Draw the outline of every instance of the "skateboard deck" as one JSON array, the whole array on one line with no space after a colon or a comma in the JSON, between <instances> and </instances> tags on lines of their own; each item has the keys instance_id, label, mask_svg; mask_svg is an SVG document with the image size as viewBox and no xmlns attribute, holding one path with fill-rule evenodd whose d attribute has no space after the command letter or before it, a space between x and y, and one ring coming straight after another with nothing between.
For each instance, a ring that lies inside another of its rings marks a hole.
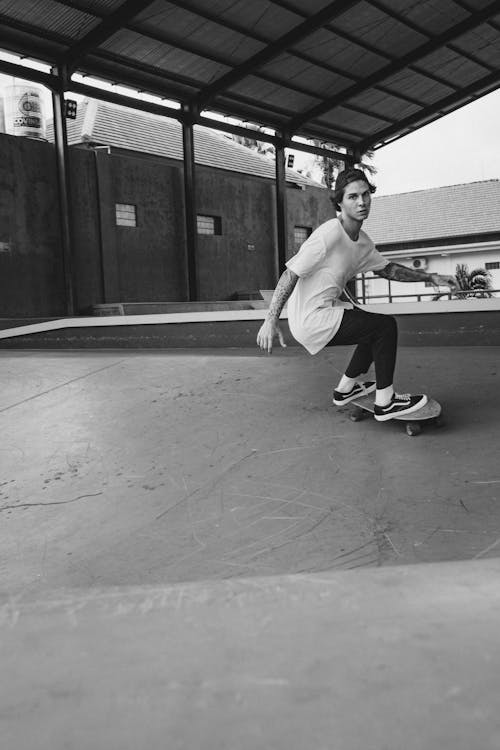
<instances>
[{"instance_id":1,"label":"skateboard deck","mask_svg":"<svg viewBox=\"0 0 500 750\"><path fill-rule=\"evenodd\" d=\"M406 431L409 436L414 436L420 433L423 424L427 423L431 423L439 427L442 423L442 407L436 400L429 398L428 402L420 409L411 413L397 416L386 422L397 421L402 421L405 425ZM352 408L350 416L352 421L359 421L369 413L374 414L374 402L373 393L352 401L350 405Z\"/></svg>"}]
</instances>

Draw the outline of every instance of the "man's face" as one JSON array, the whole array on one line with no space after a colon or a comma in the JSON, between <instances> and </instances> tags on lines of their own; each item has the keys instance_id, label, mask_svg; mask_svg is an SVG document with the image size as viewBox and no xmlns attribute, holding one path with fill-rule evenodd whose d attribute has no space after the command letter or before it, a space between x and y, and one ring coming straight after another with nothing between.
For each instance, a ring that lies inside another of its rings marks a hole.
<instances>
[{"instance_id":1,"label":"man's face","mask_svg":"<svg viewBox=\"0 0 500 750\"><path fill-rule=\"evenodd\" d=\"M352 219L358 221L362 221L367 218L370 210L371 202L371 195L368 184L362 180L357 180L350 183L345 187L343 197L340 204L342 215L346 218Z\"/></svg>"}]
</instances>

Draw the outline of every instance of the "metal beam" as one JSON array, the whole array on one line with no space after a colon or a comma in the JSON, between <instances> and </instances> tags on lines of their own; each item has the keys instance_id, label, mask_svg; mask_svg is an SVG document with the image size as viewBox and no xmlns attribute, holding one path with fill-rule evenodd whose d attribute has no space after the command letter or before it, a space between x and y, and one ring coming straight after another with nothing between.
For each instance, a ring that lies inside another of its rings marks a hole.
<instances>
[{"instance_id":1,"label":"metal beam","mask_svg":"<svg viewBox=\"0 0 500 750\"><path fill-rule=\"evenodd\" d=\"M0 14L0 45L3 49L10 50L15 54L32 57L50 64L55 64L58 54L62 53L66 45L61 35L52 33L45 33L41 39L40 29L14 20L4 14Z\"/></svg>"},{"instance_id":2,"label":"metal beam","mask_svg":"<svg viewBox=\"0 0 500 750\"><path fill-rule=\"evenodd\" d=\"M198 83L183 76L178 76L154 67L122 58L103 50L98 51L79 65L77 72L83 75L90 75L103 80L107 79L111 83L130 87L136 90L155 94L181 102L186 100L191 92L187 92L185 88L192 88L194 92L198 87Z\"/></svg>"},{"instance_id":3,"label":"metal beam","mask_svg":"<svg viewBox=\"0 0 500 750\"><path fill-rule=\"evenodd\" d=\"M82 62L79 71L87 72L98 77L103 77L102 66L113 82L117 77L117 69L107 72L106 63L111 63L122 68L118 73L119 83L125 85L132 84L141 90L147 82L140 74L144 74L163 81L168 80L170 85L168 92L162 85L161 90L163 95L169 98L186 98L199 90L200 81L183 76L172 74L168 71L141 64L135 61L115 55L103 49L94 50L94 55L99 59L98 63L90 61ZM12 21L0 13L1 41L7 40L9 49L15 54L32 56L49 64L55 64L63 58L65 54L69 54L67 48L71 46L73 39L53 32L45 31L43 42L40 37L40 32L38 28ZM28 45L19 43L19 34L25 36L36 37ZM191 88L193 92L186 92L186 89L176 89L177 85Z\"/></svg>"},{"instance_id":4,"label":"metal beam","mask_svg":"<svg viewBox=\"0 0 500 750\"><path fill-rule=\"evenodd\" d=\"M152 76L148 88L149 92L168 97L170 93L175 98L182 102L186 103L187 95L186 91L175 92L171 89L167 92L160 82L167 78L170 74L133 61L124 61L111 53L99 50L94 59L86 61L79 70L102 79L103 73L108 75L109 80L114 82L118 79L123 86L129 85L141 90L147 82L142 78L141 73ZM256 101L234 94L227 94L229 102L218 103L219 109L224 111L224 113L242 120L247 119L253 119L261 124L278 130L291 116L291 112L268 104L265 114L252 114L252 110L259 110L259 105ZM180 77L175 79L179 84L196 88L198 83L184 77ZM352 131L352 136L359 140L364 135L359 131ZM114 65L123 66L123 75L118 75ZM158 85L152 81L155 77L159 81ZM107 60L112 64L106 69ZM246 111L242 108L246 106Z\"/></svg>"},{"instance_id":5,"label":"metal beam","mask_svg":"<svg viewBox=\"0 0 500 750\"><path fill-rule=\"evenodd\" d=\"M194 6L186 0L169 0L170 4L188 11L206 20L266 45L270 43L267 38L231 20L219 17L205 8L199 8ZM351 72L340 68L328 62L319 60L299 50L292 49L287 51L292 56L318 68L346 78L355 82L363 81L362 77L356 76ZM378 90L418 106L423 106L423 103L407 94L392 91L380 85ZM392 61L390 56L366 43L357 40L357 44L368 51L373 52ZM296 7L292 11L306 18L308 16L300 9ZM344 32L335 31L341 38L347 38ZM433 79L431 74L426 75ZM281 2L279 4L285 6Z\"/></svg>"},{"instance_id":6,"label":"metal beam","mask_svg":"<svg viewBox=\"0 0 500 750\"><path fill-rule=\"evenodd\" d=\"M225 57L212 51L206 51L198 45L174 38L168 34L155 32L136 26L128 25L127 29L153 40L157 41L161 44L165 44L203 59L231 69L231 62ZM258 78L271 84L303 95L321 101L323 100L323 95L309 87L298 84L287 79L283 79L271 74L255 71L254 75ZM389 123L395 122L394 118L384 116L357 105L349 104L347 108L364 115L383 120Z\"/></svg>"},{"instance_id":7,"label":"metal beam","mask_svg":"<svg viewBox=\"0 0 500 750\"><path fill-rule=\"evenodd\" d=\"M426 37L431 40L435 37L430 33L420 25L411 20L402 13L387 7L377 0L370 0L370 4L393 19L409 28L419 34ZM465 52L455 45L451 43L444 46L456 54L457 54L467 59L488 71L494 72L495 67L478 58L477 56L469 52ZM469 8L468 12L471 12ZM424 70L424 75L426 74Z\"/></svg>"},{"instance_id":8,"label":"metal beam","mask_svg":"<svg viewBox=\"0 0 500 750\"><path fill-rule=\"evenodd\" d=\"M89 52L98 47L132 19L134 17L152 4L153 0L126 0L119 7L106 17L91 31L75 44L71 46L64 56L64 63L70 68L74 69L79 60L85 57Z\"/></svg>"},{"instance_id":9,"label":"metal beam","mask_svg":"<svg viewBox=\"0 0 500 750\"><path fill-rule=\"evenodd\" d=\"M35 82L45 86L50 89L58 90L58 78L54 75L21 65L0 60L0 72L8 76L23 78L32 82Z\"/></svg>"},{"instance_id":10,"label":"metal beam","mask_svg":"<svg viewBox=\"0 0 500 750\"><path fill-rule=\"evenodd\" d=\"M123 66L123 75L128 80L122 84L133 84L140 89L144 86L144 81L141 77L141 73L160 79L161 83L157 90L164 96L170 95L184 101L188 98L186 90L177 90L170 88L169 92L165 92L163 84L166 79L170 81L173 86L179 85L191 87L193 91L199 87L199 81L181 76L176 76L167 72L163 73L156 68L122 58L104 50L98 50L93 54L100 62L90 61L81 64L83 69L96 76L102 75L102 67L108 61L114 65ZM284 81L269 75L257 74L263 79L275 85L281 86L308 96L314 96L321 102L321 96L304 87ZM390 124L393 120L356 105L348 105L348 108L363 115L384 120ZM236 100L232 110L237 112L237 105L238 101L255 106L253 101L233 95L227 95ZM273 127L278 127L291 116L291 112L279 112L280 122L273 122ZM179 48L194 54L202 54L202 52L183 42ZM151 37L168 44L175 44L165 35L152 35ZM356 138L361 138L363 134L359 131L351 130L351 135ZM110 69L108 75L112 78L122 78L116 75L116 70ZM217 57L219 62L228 65L227 59L223 61ZM243 116L240 111L239 116Z\"/></svg>"},{"instance_id":11,"label":"metal beam","mask_svg":"<svg viewBox=\"0 0 500 750\"><path fill-rule=\"evenodd\" d=\"M112 103L150 113L172 118L182 122L184 118L183 110L134 98L105 89L101 89L91 85L70 80L66 82L67 90L91 98ZM43 85L50 89L59 90L59 84L57 74L47 73L28 67L0 60L0 72L10 76L23 78ZM274 135L262 132L256 129L213 119L207 116L201 115L196 118L196 122L205 127L256 139L264 142L275 143L277 139ZM342 158L343 154L331 150L299 143L293 143L294 150L316 153L334 158ZM319 140L325 140L323 135Z\"/></svg>"},{"instance_id":12,"label":"metal beam","mask_svg":"<svg viewBox=\"0 0 500 750\"><path fill-rule=\"evenodd\" d=\"M227 73L201 91L196 98L196 103L199 109L202 109L219 94L242 79L253 73L265 64L279 55L290 47L307 37L323 26L329 21L357 5L362 0L334 0L320 11L306 20L254 55L242 64Z\"/></svg>"},{"instance_id":13,"label":"metal beam","mask_svg":"<svg viewBox=\"0 0 500 750\"><path fill-rule=\"evenodd\" d=\"M53 90L52 98L53 105L55 148L58 183L60 227L61 231L63 272L66 307L66 314L70 316L75 314L73 281L72 272L72 240L71 207L70 176L68 161L68 152L65 113L64 94L65 87L64 80L67 74L59 72L57 79L57 85Z\"/></svg>"},{"instance_id":14,"label":"metal beam","mask_svg":"<svg viewBox=\"0 0 500 750\"><path fill-rule=\"evenodd\" d=\"M135 87L141 90L149 86L151 92L169 98L176 98L180 101L187 101L194 96L200 85L199 80L190 79L124 58L102 49L94 50L93 57L98 58L98 62L90 59L83 62L78 70L101 78L108 62L114 66L107 69L107 74L111 80ZM294 50L289 53L317 67L357 82L362 80L336 67ZM240 118L247 117L238 106L238 102L255 106L254 102L233 94L227 96L236 102L232 105L224 104L226 113ZM127 23L123 27L159 41L171 44L177 44L165 35L150 32L141 28L141 26ZM290 84L263 73L255 74L272 83L298 91L303 94L311 95L311 91L305 88ZM48 32L48 41L62 48L70 47L73 40L62 35ZM260 118L260 122L274 128L280 128L293 114L289 112L280 112L278 121ZM13 29L19 27L23 34L37 35L38 29L13 21ZM421 102L416 101L407 95L388 90L388 94L419 106L423 106ZM358 139L364 134L354 131L347 133L345 129L340 139L347 145L346 134ZM348 107L365 115L379 117L377 113L351 105ZM202 51L194 49L191 45L183 43L178 48L202 55ZM212 14L200 11L198 15L214 22L218 20ZM221 25L237 30L240 26L219 21ZM263 37L247 31L248 37L264 41ZM229 65L228 61L217 56L217 62ZM68 3L77 9L83 10L79 3ZM53 49L49 57L57 57ZM163 85L168 80L168 91ZM101 12L98 16L102 19L106 18ZM252 119L259 120L258 115L254 115ZM4 31L8 21L5 20ZM301 15L307 18L301 10ZM143 74L149 77L144 79ZM318 93L316 98L321 99ZM244 33L243 29L238 33ZM207 59L212 59L212 55Z\"/></svg>"},{"instance_id":15,"label":"metal beam","mask_svg":"<svg viewBox=\"0 0 500 750\"><path fill-rule=\"evenodd\" d=\"M171 44L176 47L219 63L231 67L231 63L227 59L213 53L208 54L203 50L195 48L192 44L188 44L184 41L173 40L163 33L154 32L138 24L127 23L122 27L128 30L137 33L147 38L154 39L162 43ZM169 0L170 4L188 11L200 17L253 39L267 45L270 41L261 35L256 34L254 30L246 29L240 25L221 18L206 10L192 6L184 0ZM290 55L319 68L354 81L362 80L362 78L331 64L317 59L305 53L294 50L289 50ZM380 90L404 101L423 107L424 103L408 95L388 90L381 86ZM390 59L391 57L364 42L360 43L358 39L357 43L363 48ZM88 11L83 5L75 0L69 0L66 4L79 10ZM307 14L297 8L287 8L307 19ZM273 0L273 4L278 4L282 7L287 7L286 3ZM92 14L104 18L103 14L94 9ZM264 76L261 72L258 76L268 80L272 80L270 76ZM341 34L337 31L336 33L346 38L345 31Z\"/></svg>"},{"instance_id":16,"label":"metal beam","mask_svg":"<svg viewBox=\"0 0 500 750\"><path fill-rule=\"evenodd\" d=\"M292 140L287 145L288 148L333 159L346 161L348 158L348 152L339 152L330 148L299 143ZM317 140L324 140L324 138Z\"/></svg>"},{"instance_id":17,"label":"metal beam","mask_svg":"<svg viewBox=\"0 0 500 750\"><path fill-rule=\"evenodd\" d=\"M462 105L466 104L468 100L476 99L500 87L500 73L494 73L476 81L460 91L452 94L444 99L439 101L435 107L431 106L402 120L398 124L382 130L364 140L360 145L361 150L365 151L405 129L413 129L417 126L422 126L446 114L446 109L451 111Z\"/></svg>"},{"instance_id":18,"label":"metal beam","mask_svg":"<svg viewBox=\"0 0 500 750\"><path fill-rule=\"evenodd\" d=\"M365 78L363 82L352 85L338 95L333 96L316 106L291 119L289 126L291 132L295 132L298 128L303 127L306 122L313 120L347 101L352 97L362 93L415 63L423 57L432 53L444 46L454 39L469 31L488 20L491 16L499 13L499 1L495 0L479 11L471 15L471 17L455 25L443 33L413 50L408 54L384 67L372 75ZM451 88L454 84L448 84Z\"/></svg>"},{"instance_id":19,"label":"metal beam","mask_svg":"<svg viewBox=\"0 0 500 750\"><path fill-rule=\"evenodd\" d=\"M276 283L285 267L287 252L288 226L286 186L285 153L285 146L288 142L285 137L280 137L275 145L276 199L277 244L275 261Z\"/></svg>"},{"instance_id":20,"label":"metal beam","mask_svg":"<svg viewBox=\"0 0 500 750\"><path fill-rule=\"evenodd\" d=\"M184 104L184 120L182 124L184 157L184 168L183 172L184 178L185 216L186 242L186 263L187 301L196 301L198 296L196 264L197 254L197 225L196 192L193 119L191 110Z\"/></svg>"},{"instance_id":21,"label":"metal beam","mask_svg":"<svg viewBox=\"0 0 500 750\"><path fill-rule=\"evenodd\" d=\"M184 116L181 110L147 101L138 99L104 89L100 89L90 85L73 81L68 82L68 90L78 94L102 101L114 103L123 106L157 115L173 118L182 121Z\"/></svg>"},{"instance_id":22,"label":"metal beam","mask_svg":"<svg viewBox=\"0 0 500 750\"><path fill-rule=\"evenodd\" d=\"M201 115L196 118L196 122L201 125L212 129L239 135L275 145L279 143L283 139L278 135L274 135L263 133L257 130L220 121ZM346 161L346 153L337 151L327 147L315 146L311 144L298 142L291 140L286 144L286 147L293 150ZM325 141L324 137L316 139L321 141Z\"/></svg>"},{"instance_id":23,"label":"metal beam","mask_svg":"<svg viewBox=\"0 0 500 750\"><path fill-rule=\"evenodd\" d=\"M327 24L324 28L341 39L345 40L354 45L379 57L384 58L392 63L398 59L386 51L350 33ZM412 65L411 69L423 76L442 84L444 83L443 79L434 73L428 72L416 65ZM270 0L275 4L288 10L292 10L290 3L285 0ZM307 17L304 11L294 8L293 11L302 16ZM381 6L377 6L376 3L369 0L370 5L381 8ZM384 9L384 12L388 15L392 15L392 11ZM339 71L339 75L343 75L346 77L353 77ZM358 76L357 81L364 80ZM384 90L380 85L379 89Z\"/></svg>"},{"instance_id":24,"label":"metal beam","mask_svg":"<svg viewBox=\"0 0 500 750\"><path fill-rule=\"evenodd\" d=\"M184 111L146 101L133 98L104 89L100 89L86 84L72 81L68 85L68 90L97 100L114 103L123 106L154 114L168 117L182 122L185 117ZM201 126L211 129L238 135L268 143L276 144L280 137L251 128L214 119L201 114L192 120ZM295 150L336 159L344 159L346 155L326 147L317 146L291 141L287 146ZM317 140L325 141L324 135Z\"/></svg>"},{"instance_id":25,"label":"metal beam","mask_svg":"<svg viewBox=\"0 0 500 750\"><path fill-rule=\"evenodd\" d=\"M204 127L241 136L247 138L253 139L267 143L275 144L278 140L277 136L263 132L251 127L246 127L243 125L237 125L221 120L217 120L204 115L198 115L196 118L196 123Z\"/></svg>"}]
</instances>

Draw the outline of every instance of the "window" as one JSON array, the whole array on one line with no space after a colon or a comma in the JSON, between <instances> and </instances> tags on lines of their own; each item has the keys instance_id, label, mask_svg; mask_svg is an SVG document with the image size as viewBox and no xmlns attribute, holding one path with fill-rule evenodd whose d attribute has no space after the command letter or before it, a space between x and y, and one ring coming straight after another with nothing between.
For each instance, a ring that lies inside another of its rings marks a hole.
<instances>
[{"instance_id":1,"label":"window","mask_svg":"<svg viewBox=\"0 0 500 750\"><path fill-rule=\"evenodd\" d=\"M117 226L121 226L136 227L137 223L136 206L128 204L120 204L115 204L116 224Z\"/></svg>"},{"instance_id":2,"label":"window","mask_svg":"<svg viewBox=\"0 0 500 750\"><path fill-rule=\"evenodd\" d=\"M217 216L199 215L197 217L197 231L199 235L221 235L222 233L221 218Z\"/></svg>"},{"instance_id":3,"label":"window","mask_svg":"<svg viewBox=\"0 0 500 750\"><path fill-rule=\"evenodd\" d=\"M294 226L294 246L297 251L303 243L310 235L312 231L311 227L299 226Z\"/></svg>"},{"instance_id":4,"label":"window","mask_svg":"<svg viewBox=\"0 0 500 750\"><path fill-rule=\"evenodd\" d=\"M485 269L487 270L491 270L500 269L500 262L486 262L485 265Z\"/></svg>"}]
</instances>

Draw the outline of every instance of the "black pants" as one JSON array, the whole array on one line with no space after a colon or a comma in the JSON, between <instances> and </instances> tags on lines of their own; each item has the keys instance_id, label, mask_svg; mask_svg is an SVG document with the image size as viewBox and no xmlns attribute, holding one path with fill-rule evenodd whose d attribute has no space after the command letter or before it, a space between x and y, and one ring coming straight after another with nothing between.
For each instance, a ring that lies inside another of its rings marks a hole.
<instances>
[{"instance_id":1,"label":"black pants","mask_svg":"<svg viewBox=\"0 0 500 750\"><path fill-rule=\"evenodd\" d=\"M356 348L345 373L348 378L356 378L368 371L370 366L374 361L375 368L377 389L383 389L393 384L393 380L396 361L398 331L395 318L389 315L367 312L358 308L350 310L345 310L340 328L328 345L329 346L357 344Z\"/></svg>"}]
</instances>

